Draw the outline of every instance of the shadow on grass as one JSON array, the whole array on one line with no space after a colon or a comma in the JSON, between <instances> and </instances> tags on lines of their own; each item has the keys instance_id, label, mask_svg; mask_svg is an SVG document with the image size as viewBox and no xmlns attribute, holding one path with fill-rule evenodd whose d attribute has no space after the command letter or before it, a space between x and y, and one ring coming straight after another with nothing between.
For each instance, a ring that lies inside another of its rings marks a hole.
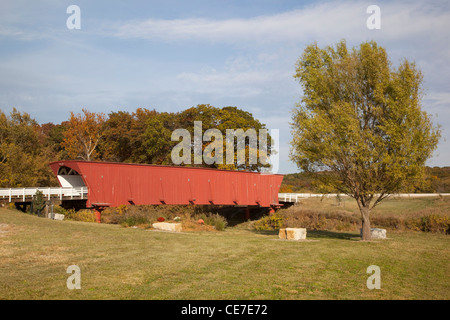
<instances>
[{"instance_id":1,"label":"shadow on grass","mask_svg":"<svg viewBox=\"0 0 450 320\"><path fill-rule=\"evenodd\" d=\"M307 230L307 237L328 239L332 239L353 240L360 240L359 234L355 233L337 232L333 231L321 230Z\"/></svg>"},{"instance_id":2,"label":"shadow on grass","mask_svg":"<svg viewBox=\"0 0 450 320\"><path fill-rule=\"evenodd\" d=\"M355 233L337 232L333 231L321 230L307 230L307 239L309 238L320 239L333 239L350 240L355 241L360 240L359 234ZM268 231L251 230L255 233L261 235L274 236L278 236L279 232L278 230Z\"/></svg>"},{"instance_id":3,"label":"shadow on grass","mask_svg":"<svg viewBox=\"0 0 450 320\"><path fill-rule=\"evenodd\" d=\"M279 232L279 230L269 230L271 231L263 230L265 231L261 230L251 230L251 232L261 235L266 235L271 236L275 235L278 236Z\"/></svg>"}]
</instances>

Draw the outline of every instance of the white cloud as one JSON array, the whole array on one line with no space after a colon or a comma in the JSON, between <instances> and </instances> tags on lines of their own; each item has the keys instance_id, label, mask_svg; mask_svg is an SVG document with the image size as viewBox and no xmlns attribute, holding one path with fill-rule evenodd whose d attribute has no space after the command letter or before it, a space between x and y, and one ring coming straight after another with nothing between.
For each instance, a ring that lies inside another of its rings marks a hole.
<instances>
[{"instance_id":1,"label":"white cloud","mask_svg":"<svg viewBox=\"0 0 450 320\"><path fill-rule=\"evenodd\" d=\"M262 93L262 87L270 78L269 74L264 72L249 71L247 72L223 72L209 71L211 72L185 73L177 74L177 79L184 83L183 87L186 89L190 88L198 92L206 92L224 95L245 97L246 96L258 95Z\"/></svg>"},{"instance_id":2,"label":"white cloud","mask_svg":"<svg viewBox=\"0 0 450 320\"><path fill-rule=\"evenodd\" d=\"M290 41L296 42L309 41L317 39L334 42L339 39L350 36L359 40L368 36L366 21L369 16L366 12L368 3L345 1L316 4L300 9L272 15L261 16L245 19L233 19L217 20L202 18L175 19L171 20L155 19L128 22L118 27L115 35L122 38L137 38L167 42L186 41L208 41L214 43L259 43L263 44ZM450 30L450 12L441 8L436 8L424 2L410 2L406 3L380 3L382 27L380 32L385 39L396 39L415 38L419 35L440 39L446 36L446 30Z\"/></svg>"},{"instance_id":3,"label":"white cloud","mask_svg":"<svg viewBox=\"0 0 450 320\"><path fill-rule=\"evenodd\" d=\"M246 19L237 19L215 20L202 18L176 19L171 20L153 19L124 23L117 31L116 36L124 38L137 38L170 42L177 41L190 41L194 40L209 41L216 43L257 42L264 43L271 42L304 40L320 34L324 31L334 33L337 25L340 31L344 30L349 31L357 27L364 28L364 7L353 3L345 3L337 5L330 5L324 4L279 14L262 16Z\"/></svg>"}]
</instances>

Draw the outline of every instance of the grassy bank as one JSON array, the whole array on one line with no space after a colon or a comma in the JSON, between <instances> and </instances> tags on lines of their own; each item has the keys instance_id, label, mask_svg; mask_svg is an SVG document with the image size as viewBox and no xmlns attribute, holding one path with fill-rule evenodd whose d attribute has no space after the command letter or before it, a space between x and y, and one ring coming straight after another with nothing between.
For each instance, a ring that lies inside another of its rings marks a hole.
<instances>
[{"instance_id":1,"label":"grassy bank","mask_svg":"<svg viewBox=\"0 0 450 320\"><path fill-rule=\"evenodd\" d=\"M100 224L72 221L56 221L36 217L13 210L0 209L0 299L446 299L450 299L449 237L441 234L417 232L390 232L386 241L360 242L356 232L308 231L308 242L294 242L277 240L277 232L257 232L243 224L218 232L198 232L175 234L123 227L119 225ZM66 270L69 265L78 265L81 270L81 290L68 290L66 286L67 275ZM370 290L366 288L367 268L372 264L381 268L381 290Z\"/></svg>"}]
</instances>

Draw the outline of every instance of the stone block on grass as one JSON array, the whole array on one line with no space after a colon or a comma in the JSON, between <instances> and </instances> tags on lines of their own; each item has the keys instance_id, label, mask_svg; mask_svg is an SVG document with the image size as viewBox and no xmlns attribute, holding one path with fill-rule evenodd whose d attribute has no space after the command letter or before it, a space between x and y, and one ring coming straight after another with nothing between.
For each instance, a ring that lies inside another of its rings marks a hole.
<instances>
[{"instance_id":1,"label":"stone block on grass","mask_svg":"<svg viewBox=\"0 0 450 320\"><path fill-rule=\"evenodd\" d=\"M286 228L286 236L287 240L302 240L306 239L306 235L307 233L306 228Z\"/></svg>"},{"instance_id":2,"label":"stone block on grass","mask_svg":"<svg viewBox=\"0 0 450 320\"><path fill-rule=\"evenodd\" d=\"M63 214L54 213L54 215L53 219L56 220L64 220L65 215Z\"/></svg>"},{"instance_id":3,"label":"stone block on grass","mask_svg":"<svg viewBox=\"0 0 450 320\"><path fill-rule=\"evenodd\" d=\"M376 228L371 228L371 239L386 239L386 229ZM362 229L360 229L360 235L362 238Z\"/></svg>"},{"instance_id":4,"label":"stone block on grass","mask_svg":"<svg viewBox=\"0 0 450 320\"><path fill-rule=\"evenodd\" d=\"M286 230L285 228L281 228L279 231L279 238L285 240L286 240Z\"/></svg>"},{"instance_id":5,"label":"stone block on grass","mask_svg":"<svg viewBox=\"0 0 450 320\"><path fill-rule=\"evenodd\" d=\"M166 231L176 232L180 232L182 231L182 227L181 223L174 223L162 222L152 223L153 228L156 229Z\"/></svg>"},{"instance_id":6,"label":"stone block on grass","mask_svg":"<svg viewBox=\"0 0 450 320\"><path fill-rule=\"evenodd\" d=\"M279 230L279 238L285 240L302 240L306 239L306 228L283 228Z\"/></svg>"}]
</instances>

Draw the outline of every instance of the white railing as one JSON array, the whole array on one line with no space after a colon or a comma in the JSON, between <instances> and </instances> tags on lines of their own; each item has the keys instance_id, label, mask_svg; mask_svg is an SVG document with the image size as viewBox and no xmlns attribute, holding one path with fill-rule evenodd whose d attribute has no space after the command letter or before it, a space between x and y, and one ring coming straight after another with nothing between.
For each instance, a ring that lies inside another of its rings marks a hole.
<instances>
[{"instance_id":1,"label":"white railing","mask_svg":"<svg viewBox=\"0 0 450 320\"><path fill-rule=\"evenodd\" d=\"M87 199L88 190L87 187L77 187L73 188L69 187L64 188L40 187L35 188L31 187L27 188L0 188L0 199L6 199L10 202L13 200L20 199L25 202L26 198L30 199L35 195L38 190L42 192L45 199L49 200L52 198L59 198L61 201L63 198L78 199Z\"/></svg>"},{"instance_id":2,"label":"white railing","mask_svg":"<svg viewBox=\"0 0 450 320\"><path fill-rule=\"evenodd\" d=\"M284 202L297 202L301 199L308 198L323 197L328 198L335 197L338 195L336 194L323 194L303 193L279 193L278 195L279 201ZM340 194L339 196L348 196L346 195Z\"/></svg>"},{"instance_id":3,"label":"white railing","mask_svg":"<svg viewBox=\"0 0 450 320\"><path fill-rule=\"evenodd\" d=\"M324 194L302 193L279 193L278 198L280 202L297 202L301 199L307 198L322 197L329 198L336 197L338 194ZM392 197L405 197L410 198L429 197L450 196L450 193L411 193L407 194L393 194ZM338 195L341 197L348 197L347 195L343 194Z\"/></svg>"}]
</instances>

